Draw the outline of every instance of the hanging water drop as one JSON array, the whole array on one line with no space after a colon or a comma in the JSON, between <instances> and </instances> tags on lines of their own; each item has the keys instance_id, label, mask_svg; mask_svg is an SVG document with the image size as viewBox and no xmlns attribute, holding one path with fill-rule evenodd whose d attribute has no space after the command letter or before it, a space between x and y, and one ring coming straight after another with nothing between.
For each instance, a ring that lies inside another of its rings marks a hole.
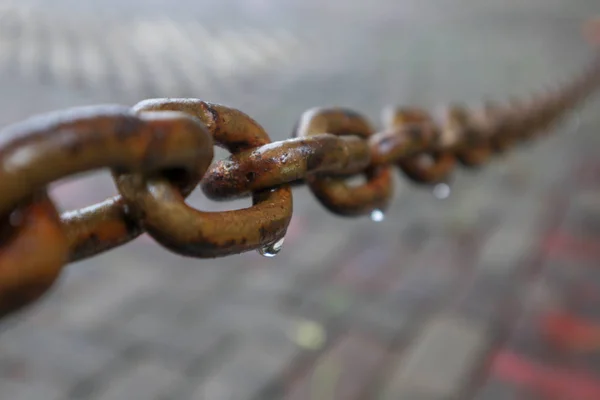
<instances>
[{"instance_id":1,"label":"hanging water drop","mask_svg":"<svg viewBox=\"0 0 600 400\"><path fill-rule=\"evenodd\" d=\"M9 223L12 227L16 227L20 226L23 222L23 213L19 210L15 210L10 214L9 219Z\"/></svg>"},{"instance_id":2,"label":"hanging water drop","mask_svg":"<svg viewBox=\"0 0 600 400\"><path fill-rule=\"evenodd\" d=\"M450 186L446 183L440 183L436 185L435 185L432 191L433 194L436 198L441 199L446 199L450 196L451 192L451 190Z\"/></svg>"},{"instance_id":3,"label":"hanging water drop","mask_svg":"<svg viewBox=\"0 0 600 400\"><path fill-rule=\"evenodd\" d=\"M283 246L285 238L283 236L282 238L276 241L266 245L258 249L259 254L265 257L267 257L271 258L276 256L281 250Z\"/></svg>"},{"instance_id":4,"label":"hanging water drop","mask_svg":"<svg viewBox=\"0 0 600 400\"><path fill-rule=\"evenodd\" d=\"M372 211L370 215L370 219L375 222L380 222L384 220L385 219L385 215L383 211L379 209L376 209Z\"/></svg>"}]
</instances>

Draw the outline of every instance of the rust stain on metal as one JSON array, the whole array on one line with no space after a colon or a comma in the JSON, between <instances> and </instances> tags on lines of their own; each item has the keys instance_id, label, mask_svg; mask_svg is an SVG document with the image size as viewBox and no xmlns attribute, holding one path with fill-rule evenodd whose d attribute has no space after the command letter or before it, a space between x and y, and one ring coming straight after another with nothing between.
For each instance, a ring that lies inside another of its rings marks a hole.
<instances>
[{"instance_id":1,"label":"rust stain on metal","mask_svg":"<svg viewBox=\"0 0 600 400\"><path fill-rule=\"evenodd\" d=\"M323 177L312 175L306 177L307 183L318 200L329 210L340 215L365 215L376 209L385 210L388 205L393 193L393 183L390 166L370 166L363 172L367 178L367 182L357 187L352 187L345 183L344 178L331 176ZM315 109L309 110L302 115L293 136L309 138L327 133L340 136L352 135L361 138L366 142L374 133L373 129L365 118L356 112L340 108L332 108L328 109ZM371 154L370 149L365 147L365 158L370 163Z\"/></svg>"},{"instance_id":2,"label":"rust stain on metal","mask_svg":"<svg viewBox=\"0 0 600 400\"><path fill-rule=\"evenodd\" d=\"M270 190L260 191L260 187L252 186L259 176L277 164L281 167L282 162L264 157L260 153L252 159L259 162L266 160L256 168L238 169L240 173L235 176L231 173L232 163L223 167L223 174L215 178L211 184L220 185L229 180L236 187L246 183L250 185L253 195L253 206L245 209L222 212L203 212L189 207L175 188L166 179L150 178L141 174L121 174L116 177L117 187L145 230L158 242L169 249L182 255L198 257L217 257L260 248L284 236L292 216L292 198L290 185L281 185ZM184 112L204 123L217 144L232 152L232 157L239 156L240 151L252 152L271 143L269 136L259 124L241 111L195 99L165 99L146 101L133 107L139 115L167 110ZM207 169L207 165L198 172L203 175ZM265 229L269 232L266 236L259 233ZM279 157L287 152L283 151L274 155ZM249 183L247 178L249 173L253 180Z\"/></svg>"},{"instance_id":3,"label":"rust stain on metal","mask_svg":"<svg viewBox=\"0 0 600 400\"><path fill-rule=\"evenodd\" d=\"M0 317L7 315L38 299L52 287L67 260L69 248L56 209L44 193L37 193L30 199L25 201L14 210L20 214L19 221L12 221L9 214L1 221L6 230L0 243Z\"/></svg>"},{"instance_id":4,"label":"rust stain on metal","mask_svg":"<svg viewBox=\"0 0 600 400\"><path fill-rule=\"evenodd\" d=\"M196 186L202 176L197 171L208 166L212 158L213 150L210 136L198 121L181 113L154 113L141 117L135 115L128 107L110 106L87 107L52 113L10 126L2 131L0 160L0 215L7 212L32 192L64 176L100 168L110 168L120 171L142 171L188 177L179 182L183 192L187 194ZM142 231L132 227L132 221L127 218L122 200L117 196L112 200L74 212L65 213L63 218L72 249L70 259L77 260L126 242L137 236Z\"/></svg>"},{"instance_id":5,"label":"rust stain on metal","mask_svg":"<svg viewBox=\"0 0 600 400\"><path fill-rule=\"evenodd\" d=\"M388 112L386 121L389 130L401 130L408 126L423 126L421 130L411 129L417 146L416 154L397 160L397 165L410 180L417 183L435 183L446 179L454 168L456 159L453 151L456 146L456 141L463 138L451 138L447 144L448 150L444 149L444 129L435 126L433 119L423 110L417 109L399 108ZM420 137L415 137L417 132L423 132Z\"/></svg>"},{"instance_id":6,"label":"rust stain on metal","mask_svg":"<svg viewBox=\"0 0 600 400\"><path fill-rule=\"evenodd\" d=\"M255 149L234 154L225 160L220 161L211 167L202 181L202 187L204 192L208 197L219 200L237 197L247 196L253 191L274 187L308 177L317 173L342 174L354 174L363 170L369 165L369 149L366 142L356 137L340 137L329 134L322 134L317 136L302 138L295 138L284 141L271 143Z\"/></svg>"}]
</instances>

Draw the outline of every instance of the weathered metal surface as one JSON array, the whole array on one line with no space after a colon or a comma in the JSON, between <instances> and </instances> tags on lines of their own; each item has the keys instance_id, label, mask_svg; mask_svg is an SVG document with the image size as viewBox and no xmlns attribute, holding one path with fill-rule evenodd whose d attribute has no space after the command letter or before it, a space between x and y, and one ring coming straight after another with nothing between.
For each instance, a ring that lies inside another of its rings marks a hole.
<instances>
[{"instance_id":1,"label":"weathered metal surface","mask_svg":"<svg viewBox=\"0 0 600 400\"><path fill-rule=\"evenodd\" d=\"M198 257L215 257L238 253L262 247L278 240L284 236L292 215L292 205L291 188L287 186L253 192L253 206L246 209L221 212L203 212L188 207L173 186L165 179L146 179L138 174L116 176L117 186L148 233L164 246L179 254ZM270 143L270 139L265 131L251 118L238 110L193 99L170 99L164 100L142 102L133 108L141 115L159 110L175 110L184 112L199 119L213 136L215 143L227 149L235 155L238 151L251 150ZM205 172L207 165L201 172Z\"/></svg>"},{"instance_id":2,"label":"weathered metal surface","mask_svg":"<svg viewBox=\"0 0 600 400\"><path fill-rule=\"evenodd\" d=\"M443 181L449 176L455 165L455 151L462 139L461 135L466 132L461 132L436 126L433 119L423 110L415 109L397 109L389 112L386 122L390 129L401 129L405 126L414 125L428 127L429 130L422 128L416 132L427 132L431 130L434 134L415 137L422 146L415 155L397 160L397 164L407 177L417 183L435 183Z\"/></svg>"},{"instance_id":3,"label":"weathered metal surface","mask_svg":"<svg viewBox=\"0 0 600 400\"><path fill-rule=\"evenodd\" d=\"M0 191L2 195L0 202L0 214L4 214L33 192L62 177L99 168L111 168L118 171L142 171L155 174L163 173L175 180L183 193L189 194L203 176L197 172L208 166L212 158L212 141L202 125L197 121L180 113L166 112L136 116L128 107L112 106L78 108L37 117L9 127L2 131L0 142ZM102 203L79 210L65 213L62 217L71 249L70 260L76 260L106 250L135 238L141 231L134 220L127 216L126 205L119 195Z\"/></svg>"},{"instance_id":4,"label":"weathered metal surface","mask_svg":"<svg viewBox=\"0 0 600 400\"><path fill-rule=\"evenodd\" d=\"M0 317L17 310L42 296L55 282L67 260L69 248L56 209L44 193L38 193L11 213L3 218L0 239Z\"/></svg>"},{"instance_id":5,"label":"weathered metal surface","mask_svg":"<svg viewBox=\"0 0 600 400\"><path fill-rule=\"evenodd\" d=\"M341 137L326 133L314 136L303 138L295 138L284 141L270 143L252 150L237 153L224 160L219 161L213 165L202 181L202 187L205 194L212 199L221 200L243 196L247 196L250 192L302 180L310 175L318 173L341 174L353 174L364 170L369 164L369 149L366 142L355 136Z\"/></svg>"},{"instance_id":6,"label":"weathered metal surface","mask_svg":"<svg viewBox=\"0 0 600 400\"><path fill-rule=\"evenodd\" d=\"M393 185L390 167L372 166L365 170L366 183L356 187L351 187L344 182L344 178L336 177L323 177L311 176L307 178L308 184L314 194L323 205L332 212L343 215L360 215L367 214L377 209L381 210L386 208L393 193ZM308 137L323 133L330 133L336 135L355 135L367 140L373 135L373 130L367 120L353 111L342 109L312 109L304 113L297 125L294 135L300 137Z\"/></svg>"}]
</instances>

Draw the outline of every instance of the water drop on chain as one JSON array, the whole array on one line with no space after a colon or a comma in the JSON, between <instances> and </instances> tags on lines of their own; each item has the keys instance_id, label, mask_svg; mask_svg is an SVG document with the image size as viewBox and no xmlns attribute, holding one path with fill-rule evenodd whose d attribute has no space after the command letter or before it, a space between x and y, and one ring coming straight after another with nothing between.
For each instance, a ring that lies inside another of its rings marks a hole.
<instances>
[{"instance_id":1,"label":"water drop on chain","mask_svg":"<svg viewBox=\"0 0 600 400\"><path fill-rule=\"evenodd\" d=\"M9 218L9 222L12 227L16 227L20 226L23 222L23 213L19 210L15 210L10 214Z\"/></svg>"},{"instance_id":2,"label":"water drop on chain","mask_svg":"<svg viewBox=\"0 0 600 400\"><path fill-rule=\"evenodd\" d=\"M436 185L435 185L432 191L433 194L436 198L441 199L446 199L450 196L451 192L451 190L450 186L446 183L440 183Z\"/></svg>"},{"instance_id":3,"label":"water drop on chain","mask_svg":"<svg viewBox=\"0 0 600 400\"><path fill-rule=\"evenodd\" d=\"M258 249L259 254L265 257L267 257L271 258L276 256L281 250L283 246L285 238L283 236L282 238L276 241L266 245Z\"/></svg>"},{"instance_id":4,"label":"water drop on chain","mask_svg":"<svg viewBox=\"0 0 600 400\"><path fill-rule=\"evenodd\" d=\"M370 215L370 219L375 222L380 222L384 220L385 219L385 215L383 211L378 209L376 209L372 211Z\"/></svg>"}]
</instances>

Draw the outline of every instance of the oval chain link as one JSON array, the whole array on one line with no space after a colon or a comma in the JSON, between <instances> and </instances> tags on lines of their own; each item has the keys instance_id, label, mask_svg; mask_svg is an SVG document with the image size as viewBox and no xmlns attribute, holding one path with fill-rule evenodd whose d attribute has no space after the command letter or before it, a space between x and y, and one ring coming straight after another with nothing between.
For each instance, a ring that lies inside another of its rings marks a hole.
<instances>
[{"instance_id":1,"label":"oval chain link","mask_svg":"<svg viewBox=\"0 0 600 400\"><path fill-rule=\"evenodd\" d=\"M307 176L307 182L313 193L323 206L334 213L347 216L368 214L377 209L382 210L386 209L393 193L393 183L390 167L369 165L364 171L366 183L352 187L348 185L343 177L311 175ZM368 164L370 160L370 152L367 144L374 131L366 119L357 113L346 109L313 109L307 111L302 115L293 134L298 137L309 137L326 133L338 136L346 136L350 135L362 138L365 144L363 151L359 154L359 158Z\"/></svg>"},{"instance_id":2,"label":"oval chain link","mask_svg":"<svg viewBox=\"0 0 600 400\"><path fill-rule=\"evenodd\" d=\"M292 198L290 185L284 185L269 189L253 191L253 206L245 209L220 212L203 212L189 207L169 182L164 179L149 179L141 174L121 174L115 176L118 188L132 208L133 212L150 235L165 247L181 255L199 257L215 257L238 253L266 246L283 238L292 216ZM194 99L164 99L145 101L140 103L133 108L141 115L159 110L174 110L183 112L200 120L212 135L216 144L229 150L234 156L241 151L251 151L261 146L267 145L272 141L262 127L247 115L235 109Z\"/></svg>"},{"instance_id":3,"label":"oval chain link","mask_svg":"<svg viewBox=\"0 0 600 400\"><path fill-rule=\"evenodd\" d=\"M68 258L69 249L67 240L56 209L44 192L38 192L25 201L11 213L4 216L0 232L0 317L20 309L29 303L41 297L52 285L58 277Z\"/></svg>"}]
</instances>

